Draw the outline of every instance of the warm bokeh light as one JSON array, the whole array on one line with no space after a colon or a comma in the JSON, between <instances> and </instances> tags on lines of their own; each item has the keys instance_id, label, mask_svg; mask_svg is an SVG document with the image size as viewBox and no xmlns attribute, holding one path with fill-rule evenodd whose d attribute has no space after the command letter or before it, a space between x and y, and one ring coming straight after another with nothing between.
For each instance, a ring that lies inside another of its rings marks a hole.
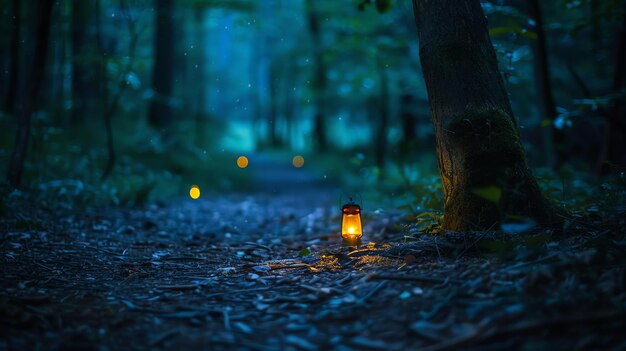
<instances>
[{"instance_id":1,"label":"warm bokeh light","mask_svg":"<svg viewBox=\"0 0 626 351\"><path fill-rule=\"evenodd\" d=\"M239 156L237 160L237 164L239 168L245 168L247 167L249 162L247 157L245 156Z\"/></svg>"},{"instance_id":2,"label":"warm bokeh light","mask_svg":"<svg viewBox=\"0 0 626 351\"><path fill-rule=\"evenodd\" d=\"M348 233L350 234L354 234L355 230L354 227L349 227L348 229Z\"/></svg>"},{"instance_id":3,"label":"warm bokeh light","mask_svg":"<svg viewBox=\"0 0 626 351\"><path fill-rule=\"evenodd\" d=\"M192 185L189 191L189 194L192 199L198 199L200 196L200 188L196 185Z\"/></svg>"},{"instance_id":4,"label":"warm bokeh light","mask_svg":"<svg viewBox=\"0 0 626 351\"><path fill-rule=\"evenodd\" d=\"M293 157L292 162L293 166L297 168L299 168L303 166L304 164L304 159L302 156L298 155L297 155Z\"/></svg>"}]
</instances>

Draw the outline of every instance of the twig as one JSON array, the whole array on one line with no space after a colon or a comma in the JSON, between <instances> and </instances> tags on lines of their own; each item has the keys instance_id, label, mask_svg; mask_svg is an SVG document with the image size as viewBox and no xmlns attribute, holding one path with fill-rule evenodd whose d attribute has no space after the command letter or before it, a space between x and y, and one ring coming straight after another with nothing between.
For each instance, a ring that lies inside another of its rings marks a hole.
<instances>
[{"instance_id":1,"label":"twig","mask_svg":"<svg viewBox=\"0 0 626 351\"><path fill-rule=\"evenodd\" d=\"M494 222L490 227L475 240L472 243L472 244L466 247L458 254L456 258L458 259L459 258L466 252L471 248L473 247L489 233L496 224L496 222Z\"/></svg>"},{"instance_id":2,"label":"twig","mask_svg":"<svg viewBox=\"0 0 626 351\"><path fill-rule=\"evenodd\" d=\"M167 339L175 335L180 333L180 328L175 328L177 329L169 330L159 335L152 340L149 344L153 347L158 345Z\"/></svg>"},{"instance_id":3,"label":"twig","mask_svg":"<svg viewBox=\"0 0 626 351\"><path fill-rule=\"evenodd\" d=\"M252 246L265 250L269 252L271 252L273 251L270 247L260 244L253 242L244 242L243 244L245 245Z\"/></svg>"},{"instance_id":4,"label":"twig","mask_svg":"<svg viewBox=\"0 0 626 351\"><path fill-rule=\"evenodd\" d=\"M194 290L198 288L199 286L200 285L191 284L189 285L175 285L167 286L163 285L159 286L156 286L157 289L164 290L178 290L182 291L187 290Z\"/></svg>"},{"instance_id":5,"label":"twig","mask_svg":"<svg viewBox=\"0 0 626 351\"><path fill-rule=\"evenodd\" d=\"M231 329L230 320L228 312L228 309L224 308L222 312L223 313L223 317L224 325L225 330L230 331Z\"/></svg>"},{"instance_id":6,"label":"twig","mask_svg":"<svg viewBox=\"0 0 626 351\"><path fill-rule=\"evenodd\" d=\"M48 270L50 271L54 271L54 269L38 262L36 261L32 261L33 263L34 264L38 266Z\"/></svg>"},{"instance_id":7,"label":"twig","mask_svg":"<svg viewBox=\"0 0 626 351\"><path fill-rule=\"evenodd\" d=\"M387 282L386 281L382 281L372 289L355 304L357 305L361 305L365 304L368 299L375 295L378 291L382 289Z\"/></svg>"},{"instance_id":8,"label":"twig","mask_svg":"<svg viewBox=\"0 0 626 351\"><path fill-rule=\"evenodd\" d=\"M379 274L373 273L368 276L366 280L385 280L408 281L416 281L437 284L442 284L448 282L456 283L458 284L463 282L455 279L424 276L410 275L399 275Z\"/></svg>"},{"instance_id":9,"label":"twig","mask_svg":"<svg viewBox=\"0 0 626 351\"><path fill-rule=\"evenodd\" d=\"M241 293L246 293L264 291L270 290L270 287L264 287L262 288L247 289L237 290L225 291L221 292L213 293L206 295L205 298L215 297L218 296L225 295L229 295Z\"/></svg>"}]
</instances>

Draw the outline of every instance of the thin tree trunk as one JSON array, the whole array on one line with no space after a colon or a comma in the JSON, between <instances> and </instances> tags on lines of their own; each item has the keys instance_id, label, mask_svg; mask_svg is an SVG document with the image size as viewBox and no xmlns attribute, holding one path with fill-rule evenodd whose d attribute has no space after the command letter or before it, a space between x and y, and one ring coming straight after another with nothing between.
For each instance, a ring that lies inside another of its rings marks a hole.
<instances>
[{"instance_id":1,"label":"thin tree trunk","mask_svg":"<svg viewBox=\"0 0 626 351\"><path fill-rule=\"evenodd\" d=\"M77 124L82 122L87 114L88 96L90 89L87 77L89 73L89 66L87 63L88 57L86 48L87 46L87 28L89 8L90 1L80 0L73 0L72 3L72 81L72 124Z\"/></svg>"},{"instance_id":2,"label":"thin tree trunk","mask_svg":"<svg viewBox=\"0 0 626 351\"><path fill-rule=\"evenodd\" d=\"M197 87L195 90L195 104L196 140L196 144L201 147L204 143L204 124L206 116L206 105L205 101L207 97L206 90L206 79L205 75L207 62L205 55L205 47L204 42L206 35L203 28L204 22L205 8L201 5L197 5L194 12L195 46L195 58L196 60L194 68L194 74L197 80Z\"/></svg>"},{"instance_id":3,"label":"thin tree trunk","mask_svg":"<svg viewBox=\"0 0 626 351\"><path fill-rule=\"evenodd\" d=\"M268 115L268 122L267 139L271 148L277 148L280 143L278 133L278 125L279 109L278 102L279 104L278 87L279 78L276 59L271 63L269 65L269 82L270 92L269 96L270 102L270 111Z\"/></svg>"},{"instance_id":4,"label":"thin tree trunk","mask_svg":"<svg viewBox=\"0 0 626 351\"><path fill-rule=\"evenodd\" d=\"M13 0L12 3L13 19L13 23L11 37L11 46L9 60L9 74L6 99L4 105L4 109L7 114L14 114L15 112L16 100L18 87L19 55L20 39L21 21L20 0Z\"/></svg>"},{"instance_id":5,"label":"thin tree trunk","mask_svg":"<svg viewBox=\"0 0 626 351\"><path fill-rule=\"evenodd\" d=\"M118 78L119 86L108 107L104 115L104 121L107 140L108 160L102 175L101 179L106 180L111 173L115 165L116 157L114 145L114 141L112 123L112 119L119 107L120 101L128 86L127 81L128 74L132 71L139 34L136 28L136 20L132 18L130 11L125 0L119 0L120 7L126 20L130 39L128 49L128 59L124 68L120 73Z\"/></svg>"},{"instance_id":6,"label":"thin tree trunk","mask_svg":"<svg viewBox=\"0 0 626 351\"><path fill-rule=\"evenodd\" d=\"M18 187L20 186L29 140L32 114L35 109L44 74L44 70L49 43L50 28L53 0L40 0L38 8L39 17L35 41L35 49L33 55L34 59L31 68L29 80L26 83L26 92L22 109L19 115L17 130L14 147L10 160L7 174L7 178L11 186Z\"/></svg>"},{"instance_id":7,"label":"thin tree trunk","mask_svg":"<svg viewBox=\"0 0 626 351\"><path fill-rule=\"evenodd\" d=\"M541 8L538 0L528 0L528 4L530 16L536 23L535 28L537 35L537 39L533 44L534 60L535 80L541 106L543 118L551 121L550 128L550 143L548 149L548 157L550 166L555 169L559 169L567 159L567 152L565 142L565 135L562 129L557 128L554 123L557 118L557 111L553 96L550 77L550 69Z\"/></svg>"},{"instance_id":8,"label":"thin tree trunk","mask_svg":"<svg viewBox=\"0 0 626 351\"><path fill-rule=\"evenodd\" d=\"M624 152L624 148L626 144L626 136L623 131L619 126L624 124L624 113L623 98L616 97L612 99L609 113L609 117L605 129L605 136L601 152L599 163L597 167L599 173L606 174L617 168L623 168L626 163L626 157ZM625 12L620 29L617 36L614 70L612 86L612 92L617 93L622 90L624 83L626 71L623 64L626 60L626 1L623 7Z\"/></svg>"},{"instance_id":9,"label":"thin tree trunk","mask_svg":"<svg viewBox=\"0 0 626 351\"><path fill-rule=\"evenodd\" d=\"M319 151L325 151L328 147L328 143L326 131L325 102L324 98L326 89L326 83L325 68L321 43L319 19L314 6L314 0L307 0L307 14L309 26L312 38L314 62L314 82L313 86L314 92L315 115L314 120L314 134L317 147Z\"/></svg>"},{"instance_id":10,"label":"thin tree trunk","mask_svg":"<svg viewBox=\"0 0 626 351\"><path fill-rule=\"evenodd\" d=\"M389 117L388 103L389 97L388 74L382 64L383 63L378 62L378 67L380 78L380 95L378 103L377 129L375 147L375 154L376 164L382 177L384 171L387 146L387 137Z\"/></svg>"},{"instance_id":11,"label":"thin tree trunk","mask_svg":"<svg viewBox=\"0 0 626 351\"><path fill-rule=\"evenodd\" d=\"M173 32L174 28L173 11L173 0L156 0L156 25L154 54L155 59L152 78L152 88L155 93L150 105L149 116L149 121L151 125L163 131L171 122L172 118L172 110L171 101L173 89L173 69L174 53Z\"/></svg>"},{"instance_id":12,"label":"thin tree trunk","mask_svg":"<svg viewBox=\"0 0 626 351\"><path fill-rule=\"evenodd\" d=\"M552 206L543 196L526 163L525 155L502 77L499 71L496 56L488 34L487 25L479 0L413 0L414 9L420 44L420 57L431 109L437 145L437 154L444 195L444 211L443 228L454 231L483 230L496 227L510 216L529 217L542 224L551 226L559 222Z\"/></svg>"}]
</instances>

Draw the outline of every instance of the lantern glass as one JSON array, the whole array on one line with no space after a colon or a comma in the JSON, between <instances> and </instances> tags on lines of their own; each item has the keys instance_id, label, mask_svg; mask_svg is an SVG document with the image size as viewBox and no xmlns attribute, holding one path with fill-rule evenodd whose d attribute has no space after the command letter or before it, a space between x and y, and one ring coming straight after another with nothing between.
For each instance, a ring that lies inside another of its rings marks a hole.
<instances>
[{"instance_id":1,"label":"lantern glass","mask_svg":"<svg viewBox=\"0 0 626 351\"><path fill-rule=\"evenodd\" d=\"M354 203L350 203L343 206L342 211L342 227L341 231L343 239L350 241L355 241L360 239L362 235L361 212L360 206Z\"/></svg>"}]
</instances>

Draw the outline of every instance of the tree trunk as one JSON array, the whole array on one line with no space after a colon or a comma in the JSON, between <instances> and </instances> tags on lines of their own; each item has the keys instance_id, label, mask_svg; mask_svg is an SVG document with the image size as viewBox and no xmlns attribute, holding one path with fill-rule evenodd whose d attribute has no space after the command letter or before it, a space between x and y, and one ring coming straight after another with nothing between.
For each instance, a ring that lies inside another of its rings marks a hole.
<instances>
[{"instance_id":1,"label":"tree trunk","mask_svg":"<svg viewBox=\"0 0 626 351\"><path fill-rule=\"evenodd\" d=\"M194 18L195 58L194 74L197 80L195 92L195 112L196 134L196 144L200 147L204 147L204 124L206 116L206 100L207 96L206 91L206 73L207 69L205 67L208 61L205 56L205 51L206 49L204 44L206 36L203 26L204 26L205 7L201 5L197 5L194 9Z\"/></svg>"},{"instance_id":2,"label":"tree trunk","mask_svg":"<svg viewBox=\"0 0 626 351\"><path fill-rule=\"evenodd\" d=\"M13 21L11 39L11 46L9 60L9 74L6 99L4 105L4 109L7 114L14 114L18 87L19 55L20 39L21 21L20 0L12 0Z\"/></svg>"},{"instance_id":3,"label":"tree trunk","mask_svg":"<svg viewBox=\"0 0 626 351\"><path fill-rule=\"evenodd\" d=\"M326 131L326 123L324 110L325 106L324 95L325 97L326 83L325 68L321 44L321 40L319 20L318 16L314 7L314 0L307 0L307 14L310 33L311 31L314 60L314 82L313 86L314 92L315 115L314 120L314 135L316 144L319 151L324 151L328 148L328 143Z\"/></svg>"},{"instance_id":4,"label":"tree trunk","mask_svg":"<svg viewBox=\"0 0 626 351\"><path fill-rule=\"evenodd\" d=\"M382 64L383 63L378 62L378 67L380 78L380 96L377 104L379 109L377 121L377 127L375 147L375 154L376 164L380 172L381 178L384 173L386 150L387 148L387 137L389 117L388 103L389 97L388 74Z\"/></svg>"},{"instance_id":5,"label":"tree trunk","mask_svg":"<svg viewBox=\"0 0 626 351\"><path fill-rule=\"evenodd\" d=\"M163 131L171 122L172 118L172 110L171 101L173 89L173 66L174 56L173 39L172 37L174 28L173 13L173 0L157 0L156 5L156 26L154 55L155 59L152 78L152 87L154 95L150 105L149 116L149 121L152 126Z\"/></svg>"},{"instance_id":6,"label":"tree trunk","mask_svg":"<svg viewBox=\"0 0 626 351\"><path fill-rule=\"evenodd\" d=\"M40 0L38 6L39 17L35 41L35 47L29 80L26 83L26 92L24 99L23 106L19 116L15 141L8 168L7 178L11 186L19 187L20 185L29 140L32 114L35 109L44 74L44 70L49 42L50 26L53 2L52 0Z\"/></svg>"},{"instance_id":7,"label":"tree trunk","mask_svg":"<svg viewBox=\"0 0 626 351\"><path fill-rule=\"evenodd\" d=\"M623 97L617 96L611 100L608 120L605 129L605 137L603 141L599 163L597 167L599 173L607 174L618 169L623 170L626 164L626 156L623 150L626 144L626 137L619 126L624 124L624 114ZM624 67L624 63L626 60L626 12L624 12L622 23L617 35L614 69L612 87L612 92L617 95L622 89L626 74ZM626 11L626 2L622 8Z\"/></svg>"},{"instance_id":8,"label":"tree trunk","mask_svg":"<svg viewBox=\"0 0 626 351\"><path fill-rule=\"evenodd\" d=\"M278 133L279 107L279 94L278 87L280 76L278 75L277 58L274 58L268 67L270 71L268 75L269 77L269 86L270 90L269 99L270 111L268 115L267 126L267 138L270 148L278 148L280 144Z\"/></svg>"},{"instance_id":9,"label":"tree trunk","mask_svg":"<svg viewBox=\"0 0 626 351\"><path fill-rule=\"evenodd\" d=\"M413 0L414 9L420 44L420 57L431 109L437 145L437 154L444 195L444 229L457 231L494 229L504 221L514 216L530 217L541 224L550 226L559 222L552 206L543 196L535 179L528 168L516 121L512 112L503 80L499 71L496 56L488 34L487 25L479 0Z\"/></svg>"},{"instance_id":10,"label":"tree trunk","mask_svg":"<svg viewBox=\"0 0 626 351\"><path fill-rule=\"evenodd\" d=\"M537 35L537 39L533 44L533 48L535 79L539 99L541 102L541 106L543 118L551 121L550 128L550 141L547 155L550 166L558 170L566 160L567 156L565 141L565 135L562 129L557 128L554 123L557 118L557 111L552 92L550 77L550 69L547 50L546 39L542 17L542 11L538 0L528 0L529 13L531 18L536 22L535 29Z\"/></svg>"},{"instance_id":11,"label":"tree trunk","mask_svg":"<svg viewBox=\"0 0 626 351\"><path fill-rule=\"evenodd\" d=\"M73 125L83 122L88 113L88 102L91 89L88 78L91 72L90 66L87 62L91 62L90 52L88 50L88 27L87 29L90 5L90 1L80 0L73 0L72 3L72 102L72 115L71 120Z\"/></svg>"}]
</instances>

